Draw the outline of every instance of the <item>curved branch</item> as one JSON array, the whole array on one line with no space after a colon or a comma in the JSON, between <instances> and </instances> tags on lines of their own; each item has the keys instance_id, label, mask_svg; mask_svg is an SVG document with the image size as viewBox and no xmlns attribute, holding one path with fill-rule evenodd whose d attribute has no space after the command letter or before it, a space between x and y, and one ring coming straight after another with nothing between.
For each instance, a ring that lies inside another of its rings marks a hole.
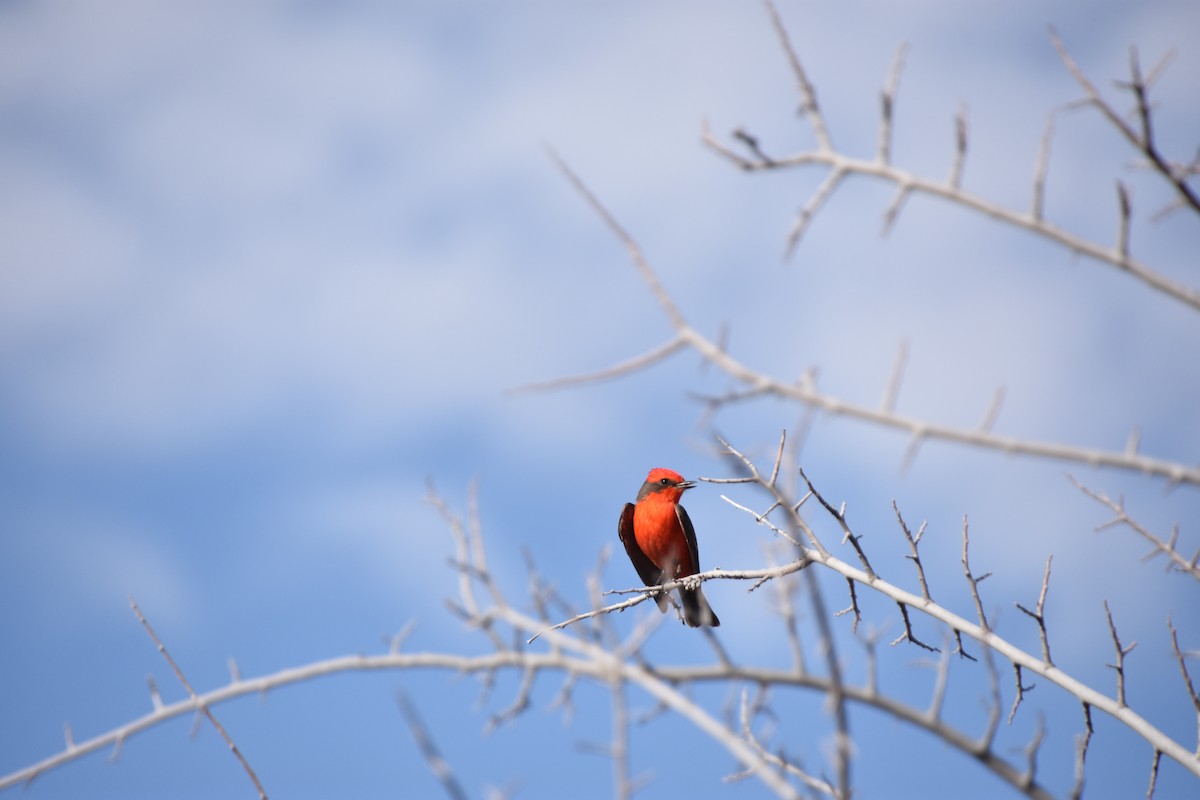
<instances>
[{"instance_id":1,"label":"curved branch","mask_svg":"<svg viewBox=\"0 0 1200 800\"><path fill-rule=\"evenodd\" d=\"M587 381L619 377L667 355L684 346L690 346L705 360L747 387L746 397L772 395L793 400L834 415L840 415L908 432L916 445L931 439L991 449L1006 453L1048 458L1081 463L1096 467L1112 467L1162 477L1173 483L1185 483L1200 486L1200 467L1142 455L1131 448L1118 452L992 434L990 413L981 427L972 429L944 425L898 414L886 406L879 408L854 403L819 391L811 379L786 384L745 365L730 355L723 346L709 339L688 324L634 241L586 186L558 157L551 154L561 171L626 248L635 267L655 297L676 333L676 338L648 353L604 370L573 378L554 380L533 384L531 388L555 388ZM850 159L837 154L810 153L799 158L817 160L829 158L843 162L848 170L887 171L894 169L887 165ZM985 206L1003 214L1032 219L1031 215L1022 215ZM1200 292L1194 292L1189 302L1200 308ZM939 193L962 194L939 186ZM927 185L919 179L909 177L917 187Z\"/></svg>"},{"instance_id":2,"label":"curved branch","mask_svg":"<svg viewBox=\"0 0 1200 800\"><path fill-rule=\"evenodd\" d=\"M572 658L560 653L519 653L510 651L477 656L462 656L440 653L390 653L370 656L360 654L328 659L250 679L241 680L197 696L196 700L182 700L162 707L149 714L87 740L28 767L0 777L0 790L32 781L40 775L102 749L121 747L129 738L172 719L196 712L200 706L212 706L324 677L353 672L441 669L458 673L485 674L499 669L560 671L583 675L601 682L610 680L607 671L612 667L587 658ZM825 677L781 670L759 669L719 664L710 666L676 666L636 668L639 686L651 681L667 690L652 696L676 709L692 702L670 689L669 684L681 684L740 680L753 683L780 685L823 692L831 691L830 682ZM881 710L912 725L925 729L976 760L1016 788L1021 788L1022 772L987 747L929 713L864 688L847 685L841 688L846 700ZM1032 798L1049 798L1054 795L1036 783L1022 790ZM516 618L524 624L536 622L517 614ZM725 730L709 716L710 723ZM747 757L754 750L747 744Z\"/></svg>"},{"instance_id":3,"label":"curved branch","mask_svg":"<svg viewBox=\"0 0 1200 800\"><path fill-rule=\"evenodd\" d=\"M737 157L736 162L743 171L767 171L814 165L824 166L840 178L853 174L876 178L895 185L898 195L906 196L912 193L919 193L947 200L954 204L983 214L1011 226L1035 233L1084 257L1116 267L1156 290L1195 309L1200 311L1200 290L1175 281L1128 254L1121 246L1103 246L1073 234L1043 219L1037 209L1022 212L1001 206L946 181L929 179L875 159L854 158L835 151L813 150L788 156L766 159ZM728 158L735 155L706 132L703 138L706 145Z\"/></svg>"}]
</instances>

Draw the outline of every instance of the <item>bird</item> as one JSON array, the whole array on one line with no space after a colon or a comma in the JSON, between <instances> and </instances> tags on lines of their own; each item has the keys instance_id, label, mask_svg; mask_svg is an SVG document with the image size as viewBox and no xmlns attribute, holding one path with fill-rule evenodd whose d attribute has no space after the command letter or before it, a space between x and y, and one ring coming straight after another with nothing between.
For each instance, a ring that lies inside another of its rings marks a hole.
<instances>
[{"instance_id":1,"label":"bird","mask_svg":"<svg viewBox=\"0 0 1200 800\"><path fill-rule=\"evenodd\" d=\"M700 569L696 533L687 512L679 503L685 491L694 487L696 483L684 479L679 473L663 468L653 468L637 494L636 503L625 503L618 521L618 535L637 573L647 586L655 586L698 573ZM690 627L719 626L720 622L698 586L694 589L680 589L684 621ZM662 593L655 597L660 610L665 613L669 601Z\"/></svg>"}]
</instances>

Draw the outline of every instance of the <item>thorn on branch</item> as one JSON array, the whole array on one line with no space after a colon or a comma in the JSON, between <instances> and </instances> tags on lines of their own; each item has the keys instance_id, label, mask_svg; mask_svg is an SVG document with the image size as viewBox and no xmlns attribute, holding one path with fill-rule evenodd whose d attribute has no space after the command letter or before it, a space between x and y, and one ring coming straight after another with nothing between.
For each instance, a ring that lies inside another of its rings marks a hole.
<instances>
[{"instance_id":1,"label":"thorn on branch","mask_svg":"<svg viewBox=\"0 0 1200 800\"><path fill-rule=\"evenodd\" d=\"M1130 643L1127 647L1123 647L1120 641L1107 600L1104 600L1104 607L1111 636L1116 653L1116 664L1105 664L1117 672L1117 701L1120 706L1126 706L1125 691L1124 659L1137 645L1136 641Z\"/></svg>"},{"instance_id":2,"label":"thorn on branch","mask_svg":"<svg viewBox=\"0 0 1200 800\"><path fill-rule=\"evenodd\" d=\"M969 546L968 519L964 514L962 538L963 542L962 553L962 562L964 573L969 585L981 627L986 631L991 631L983 607L977 585L993 574L989 572L976 578L972 573L969 564L968 550Z\"/></svg>"},{"instance_id":3,"label":"thorn on branch","mask_svg":"<svg viewBox=\"0 0 1200 800\"><path fill-rule=\"evenodd\" d=\"M841 509L834 509L816 489L802 468L798 468L799 474L806 484L810 493L815 496L824 509L837 520L844 533L843 542L849 541L856 552L860 562L870 579L875 580L877 576L870 564L860 543L860 538L853 533L846 520L844 503Z\"/></svg>"},{"instance_id":4,"label":"thorn on branch","mask_svg":"<svg viewBox=\"0 0 1200 800\"><path fill-rule=\"evenodd\" d=\"M913 428L909 444L903 456L900 469L901 473L907 473L913 464L926 437L926 429L922 426L917 425Z\"/></svg>"},{"instance_id":5,"label":"thorn on branch","mask_svg":"<svg viewBox=\"0 0 1200 800\"><path fill-rule=\"evenodd\" d=\"M1165 554L1168 559L1168 569L1175 569L1189 574L1200 581L1200 549L1190 560L1177 549L1179 531L1176 525L1169 539L1165 541L1129 516L1124 507L1123 499L1119 498L1115 501L1106 495L1090 490L1069 474L1068 479L1087 496L1107 507L1115 514L1114 518L1095 528L1097 532L1119 525L1125 525L1151 543L1157 552Z\"/></svg>"},{"instance_id":6,"label":"thorn on branch","mask_svg":"<svg viewBox=\"0 0 1200 800\"><path fill-rule=\"evenodd\" d=\"M781 433L774 464L769 482L770 487L774 487L778 478L785 453L785 445L787 437L787 432L784 428ZM779 504L778 499L772 507L773 508Z\"/></svg>"},{"instance_id":7,"label":"thorn on branch","mask_svg":"<svg viewBox=\"0 0 1200 800\"><path fill-rule=\"evenodd\" d=\"M987 753L991 748L998 730L1001 716L1001 699L999 677L990 647L983 647L984 661L987 669L990 691L990 699L987 704L988 718L984 733L976 746L976 752L980 754Z\"/></svg>"},{"instance_id":8,"label":"thorn on branch","mask_svg":"<svg viewBox=\"0 0 1200 800\"><path fill-rule=\"evenodd\" d=\"M796 81L801 100L801 113L805 114L821 150L830 151L833 147L826 124L818 104L815 91L807 76L793 47L778 11L769 0L766 4L772 23L787 57Z\"/></svg>"},{"instance_id":9,"label":"thorn on branch","mask_svg":"<svg viewBox=\"0 0 1200 800\"><path fill-rule=\"evenodd\" d=\"M1032 691L1036 685L1025 686L1022 682L1022 669L1020 664L1014 664L1016 692L1013 703L1008 716L1007 724L1011 726L1018 708L1022 701L1026 691Z\"/></svg>"},{"instance_id":10,"label":"thorn on branch","mask_svg":"<svg viewBox=\"0 0 1200 800\"><path fill-rule=\"evenodd\" d=\"M1131 430L1124 451L1127 456L1137 456L1141 437L1141 431L1139 426L1134 426Z\"/></svg>"},{"instance_id":11,"label":"thorn on branch","mask_svg":"<svg viewBox=\"0 0 1200 800\"><path fill-rule=\"evenodd\" d=\"M938 661L935 685L927 715L930 720L940 720L949 680L949 648L944 644L941 656Z\"/></svg>"},{"instance_id":12,"label":"thorn on branch","mask_svg":"<svg viewBox=\"0 0 1200 800\"><path fill-rule=\"evenodd\" d=\"M1046 665L1052 665L1047 631L1044 614L1045 601L1048 590L1048 584L1053 556L1049 555L1047 559L1041 591L1035 611L1031 611L1019 603L1015 604L1017 608L1038 622L1041 640L1043 660Z\"/></svg>"},{"instance_id":13,"label":"thorn on branch","mask_svg":"<svg viewBox=\"0 0 1200 800\"><path fill-rule=\"evenodd\" d=\"M1178 664L1189 697L1197 716L1197 743L1196 752L1200 758L1200 698L1187 666L1184 654L1179 645L1177 631L1169 615L1167 623L1171 638L1172 648Z\"/></svg>"},{"instance_id":14,"label":"thorn on branch","mask_svg":"<svg viewBox=\"0 0 1200 800\"><path fill-rule=\"evenodd\" d=\"M880 407L881 412L887 414L894 413L899 393L903 380L908 358L908 345L906 341L902 341L898 348L892 371Z\"/></svg>"},{"instance_id":15,"label":"thorn on branch","mask_svg":"<svg viewBox=\"0 0 1200 800\"><path fill-rule=\"evenodd\" d=\"M848 586L850 598L850 606L835 612L834 616L839 617L851 613L853 614L853 620L851 630L852 633L856 633L861 619L861 611L858 604L855 581L850 578L846 578Z\"/></svg>"},{"instance_id":16,"label":"thorn on branch","mask_svg":"<svg viewBox=\"0 0 1200 800\"><path fill-rule=\"evenodd\" d=\"M1031 212L1031 216L1040 223L1044 218L1044 205L1045 187L1048 170L1050 150L1055 126L1055 115L1053 111L1048 117L1035 167L1033 186L1033 194Z\"/></svg>"},{"instance_id":17,"label":"thorn on branch","mask_svg":"<svg viewBox=\"0 0 1200 800\"><path fill-rule=\"evenodd\" d=\"M257 776L224 727L208 707L201 703L198 696L165 646L159 638L131 595L128 602L135 615L187 692L198 711L196 720L199 725L199 715L203 714L212 724L241 765L257 791L261 800L266 800L267 796ZM156 695L156 690L152 689L152 697ZM161 697L158 702L161 706Z\"/></svg>"},{"instance_id":18,"label":"thorn on branch","mask_svg":"<svg viewBox=\"0 0 1200 800\"><path fill-rule=\"evenodd\" d=\"M980 431L987 433L991 432L1002 408L1006 393L1004 388L1000 387L996 391L980 423Z\"/></svg>"},{"instance_id":19,"label":"thorn on branch","mask_svg":"<svg viewBox=\"0 0 1200 800\"><path fill-rule=\"evenodd\" d=\"M1200 196L1187 180L1187 175L1175 170L1170 162L1158 150L1152 125L1152 109L1148 97L1149 88L1160 76L1174 55L1170 50L1144 80L1142 76L1136 50L1131 50L1130 81L1117 84L1121 88L1133 92L1135 100L1135 114L1139 121L1139 129L1134 129L1113 106L1106 101L1070 55L1055 29L1050 27L1051 41L1067 69L1087 95L1082 104L1094 106L1124 137L1131 145L1145 155L1154 168L1170 183L1177 194L1179 202L1200 212Z\"/></svg>"},{"instance_id":20,"label":"thorn on branch","mask_svg":"<svg viewBox=\"0 0 1200 800\"><path fill-rule=\"evenodd\" d=\"M965 658L971 661L977 661L978 659L966 652L963 647L961 631L955 629L954 633L956 645L953 653L961 658Z\"/></svg>"},{"instance_id":21,"label":"thorn on branch","mask_svg":"<svg viewBox=\"0 0 1200 800\"><path fill-rule=\"evenodd\" d=\"M858 637L865 649L867 661L867 679L866 684L867 690L871 696L878 696L878 664L876 648L882 634L881 630L870 629L865 635Z\"/></svg>"},{"instance_id":22,"label":"thorn on branch","mask_svg":"<svg viewBox=\"0 0 1200 800\"><path fill-rule=\"evenodd\" d=\"M735 139L739 141L765 166L773 166L775 163L774 159L765 154L760 147L758 139L742 128L738 128L733 131L731 135Z\"/></svg>"},{"instance_id":23,"label":"thorn on branch","mask_svg":"<svg viewBox=\"0 0 1200 800\"><path fill-rule=\"evenodd\" d=\"M881 120L877 159L881 164L890 164L891 158L892 131L895 101L900 75L902 70L907 49L907 43L901 43L898 47L892 62L885 85L881 93Z\"/></svg>"},{"instance_id":24,"label":"thorn on branch","mask_svg":"<svg viewBox=\"0 0 1200 800\"><path fill-rule=\"evenodd\" d=\"M919 543L926 529L927 521L923 521L915 536L910 531L903 518L895 500L892 500L892 506L901 527L903 533L910 546L911 555L905 556L914 563L924 600L929 603L933 602L919 554Z\"/></svg>"},{"instance_id":25,"label":"thorn on branch","mask_svg":"<svg viewBox=\"0 0 1200 800\"><path fill-rule=\"evenodd\" d=\"M939 652L939 649L921 641L913 633L907 605L898 601L897 604L900 610L904 624L904 632L890 643L891 647L905 640L929 652Z\"/></svg>"},{"instance_id":26,"label":"thorn on branch","mask_svg":"<svg viewBox=\"0 0 1200 800\"><path fill-rule=\"evenodd\" d=\"M147 675L147 683L153 707L156 712L161 710L164 705L161 695L156 682L152 675Z\"/></svg>"},{"instance_id":27,"label":"thorn on branch","mask_svg":"<svg viewBox=\"0 0 1200 800\"><path fill-rule=\"evenodd\" d=\"M894 225L908 198L912 191L912 185L904 181L897 181L897 188L892 200L885 211L881 231L881 236L887 236Z\"/></svg>"},{"instance_id":28,"label":"thorn on branch","mask_svg":"<svg viewBox=\"0 0 1200 800\"><path fill-rule=\"evenodd\" d=\"M1078 800L1082 797L1085 780L1085 768L1087 753L1094 730L1091 715L1091 706L1086 702L1082 704L1085 721L1085 731L1077 737L1075 783L1070 796L1074 800Z\"/></svg>"},{"instance_id":29,"label":"thorn on branch","mask_svg":"<svg viewBox=\"0 0 1200 800\"><path fill-rule=\"evenodd\" d=\"M786 261L791 258L799 244L810 222L825 204L843 180L849 174L846 169L835 167L829 173L798 213L788 234L783 257Z\"/></svg>"},{"instance_id":30,"label":"thorn on branch","mask_svg":"<svg viewBox=\"0 0 1200 800\"><path fill-rule=\"evenodd\" d=\"M949 186L954 190L960 190L968 147L968 115L967 108L964 102L955 117L955 154L948 180Z\"/></svg>"},{"instance_id":31,"label":"thorn on branch","mask_svg":"<svg viewBox=\"0 0 1200 800\"><path fill-rule=\"evenodd\" d=\"M448 795L454 800L465 800L468 796L457 779L449 763L443 758L415 707L405 693L397 691L396 702L415 742L430 770L441 784Z\"/></svg>"},{"instance_id":32,"label":"thorn on branch","mask_svg":"<svg viewBox=\"0 0 1200 800\"><path fill-rule=\"evenodd\" d=\"M1122 181L1116 181L1119 209L1119 226L1116 247L1118 253L1123 260L1129 260L1130 253L1131 201L1129 191Z\"/></svg>"},{"instance_id":33,"label":"thorn on branch","mask_svg":"<svg viewBox=\"0 0 1200 800\"><path fill-rule=\"evenodd\" d=\"M1036 779L1037 756L1045 737L1045 719L1039 714L1038 723L1033 736L1026 750L1028 767L1021 783L1021 789L1027 790L1034 786Z\"/></svg>"}]
</instances>

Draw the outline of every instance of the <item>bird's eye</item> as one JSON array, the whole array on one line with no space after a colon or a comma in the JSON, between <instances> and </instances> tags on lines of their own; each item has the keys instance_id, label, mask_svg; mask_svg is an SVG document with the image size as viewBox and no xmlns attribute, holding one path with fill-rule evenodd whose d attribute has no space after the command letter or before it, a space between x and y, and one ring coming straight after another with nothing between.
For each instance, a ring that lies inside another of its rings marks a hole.
<instances>
[{"instance_id":1,"label":"bird's eye","mask_svg":"<svg viewBox=\"0 0 1200 800\"><path fill-rule=\"evenodd\" d=\"M674 483L668 478L663 478L658 482L663 486L670 486Z\"/></svg>"}]
</instances>

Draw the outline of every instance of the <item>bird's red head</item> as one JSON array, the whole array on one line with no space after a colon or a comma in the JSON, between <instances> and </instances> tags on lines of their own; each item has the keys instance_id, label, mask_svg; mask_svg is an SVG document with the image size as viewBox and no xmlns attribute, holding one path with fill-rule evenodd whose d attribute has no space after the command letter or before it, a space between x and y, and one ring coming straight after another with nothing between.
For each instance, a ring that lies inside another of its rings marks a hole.
<instances>
[{"instance_id":1,"label":"bird's red head","mask_svg":"<svg viewBox=\"0 0 1200 800\"><path fill-rule=\"evenodd\" d=\"M676 504L686 490L694 487L695 483L684 479L680 474L669 469L661 468L653 468L649 473L637 496L638 502L651 495L658 499L668 500Z\"/></svg>"}]
</instances>

